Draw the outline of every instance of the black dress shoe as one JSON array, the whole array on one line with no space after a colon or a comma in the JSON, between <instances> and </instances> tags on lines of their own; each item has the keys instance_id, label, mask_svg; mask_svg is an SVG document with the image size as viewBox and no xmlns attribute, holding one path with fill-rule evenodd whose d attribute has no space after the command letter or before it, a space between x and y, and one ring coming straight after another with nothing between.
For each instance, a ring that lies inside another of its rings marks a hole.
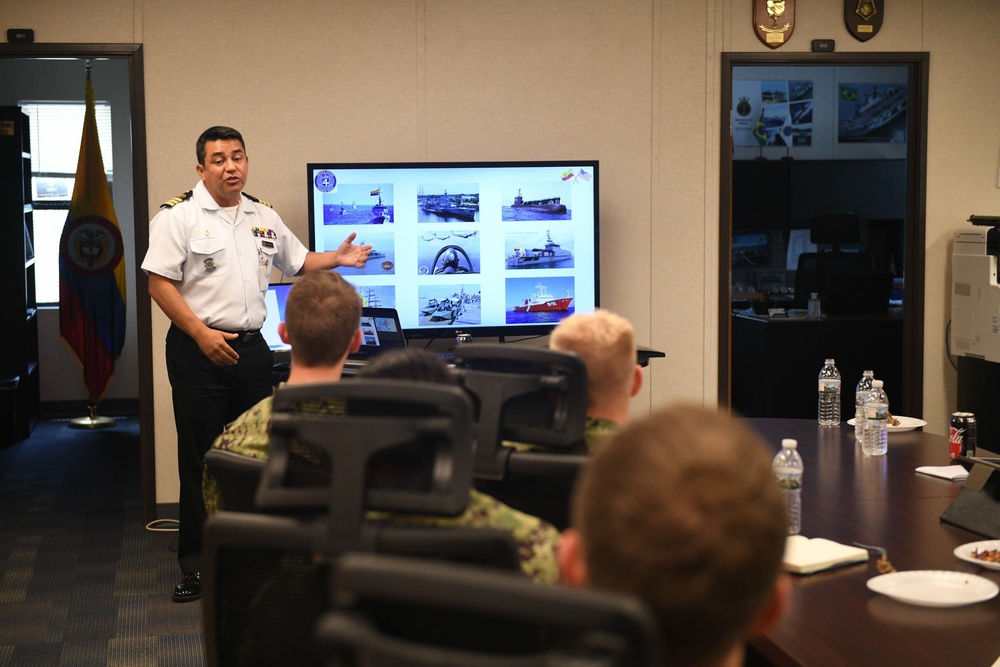
<instances>
[{"instance_id":1,"label":"black dress shoe","mask_svg":"<svg viewBox=\"0 0 1000 667\"><path fill-rule=\"evenodd\" d=\"M201 577L200 572L192 572L185 575L181 583L176 585L173 592L173 600L176 602L187 602L197 600L202 597Z\"/></svg>"}]
</instances>

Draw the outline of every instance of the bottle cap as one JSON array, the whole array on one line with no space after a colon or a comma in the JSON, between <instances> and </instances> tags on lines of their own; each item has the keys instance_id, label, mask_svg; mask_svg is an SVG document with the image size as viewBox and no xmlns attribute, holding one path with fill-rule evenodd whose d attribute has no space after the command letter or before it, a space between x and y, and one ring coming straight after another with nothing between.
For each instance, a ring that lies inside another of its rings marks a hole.
<instances>
[{"instance_id":1,"label":"bottle cap","mask_svg":"<svg viewBox=\"0 0 1000 667\"><path fill-rule=\"evenodd\" d=\"M783 448L797 449L797 440L789 438L784 438L781 442Z\"/></svg>"},{"instance_id":2,"label":"bottle cap","mask_svg":"<svg viewBox=\"0 0 1000 667\"><path fill-rule=\"evenodd\" d=\"M884 386L884 381L882 380L873 380L872 384L874 388L880 388Z\"/></svg>"},{"instance_id":3,"label":"bottle cap","mask_svg":"<svg viewBox=\"0 0 1000 667\"><path fill-rule=\"evenodd\" d=\"M818 293L814 292L811 293L811 298L813 299L817 299L818 297Z\"/></svg>"},{"instance_id":4,"label":"bottle cap","mask_svg":"<svg viewBox=\"0 0 1000 667\"><path fill-rule=\"evenodd\" d=\"M836 361L832 358L827 358L825 361L826 364L834 364L835 362Z\"/></svg>"},{"instance_id":5,"label":"bottle cap","mask_svg":"<svg viewBox=\"0 0 1000 667\"><path fill-rule=\"evenodd\" d=\"M872 370L867 370L863 371L863 373L864 376L872 376L874 375L874 371Z\"/></svg>"}]
</instances>

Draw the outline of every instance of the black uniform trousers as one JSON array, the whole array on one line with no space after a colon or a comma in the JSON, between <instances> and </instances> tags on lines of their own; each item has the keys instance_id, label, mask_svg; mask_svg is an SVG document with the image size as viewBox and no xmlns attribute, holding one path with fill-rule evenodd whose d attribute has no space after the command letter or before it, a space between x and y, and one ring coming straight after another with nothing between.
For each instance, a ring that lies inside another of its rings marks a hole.
<instances>
[{"instance_id":1,"label":"black uniform trousers","mask_svg":"<svg viewBox=\"0 0 1000 667\"><path fill-rule=\"evenodd\" d=\"M180 483L178 561L184 574L201 571L202 531L207 515L202 492L203 462L204 456L226 425L273 392L271 378L273 355L264 338L258 332L229 342L239 355L238 363L229 367L216 365L202 353L196 342L179 328L171 324L166 337L166 358L168 377L171 385L177 440L177 458Z\"/></svg>"}]
</instances>

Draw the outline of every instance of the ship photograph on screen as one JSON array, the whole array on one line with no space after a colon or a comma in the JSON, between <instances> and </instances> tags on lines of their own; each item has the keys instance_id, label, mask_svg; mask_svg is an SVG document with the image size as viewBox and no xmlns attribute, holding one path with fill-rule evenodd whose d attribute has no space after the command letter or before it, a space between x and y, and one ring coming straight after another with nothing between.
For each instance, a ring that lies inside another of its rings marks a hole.
<instances>
[{"instance_id":1,"label":"ship photograph on screen","mask_svg":"<svg viewBox=\"0 0 1000 667\"><path fill-rule=\"evenodd\" d=\"M447 162L431 163L307 163L309 249L320 253L337 248L347 234L354 232L358 243L372 244L372 253L365 267L336 269L354 286L365 303L396 309L406 338L448 338L462 332L473 336L544 335L572 312L592 312L599 304L599 163L595 160L561 161Z\"/></svg>"},{"instance_id":2,"label":"ship photograph on screen","mask_svg":"<svg viewBox=\"0 0 1000 667\"><path fill-rule=\"evenodd\" d=\"M323 193L323 225L385 224L393 222L392 185L370 184L347 185L339 184L330 192Z\"/></svg>"},{"instance_id":3,"label":"ship photograph on screen","mask_svg":"<svg viewBox=\"0 0 1000 667\"><path fill-rule=\"evenodd\" d=\"M537 226L526 230L506 232L505 243L506 252L505 267L509 269L521 270L569 268L574 268L573 241L572 231L568 228L556 227L556 236L560 242L553 238L552 226L548 226L542 234Z\"/></svg>"},{"instance_id":4,"label":"ship photograph on screen","mask_svg":"<svg viewBox=\"0 0 1000 667\"><path fill-rule=\"evenodd\" d=\"M560 180L537 183L518 184L506 190L502 216L503 221L572 220L570 186L568 182ZM575 174L571 177L576 178Z\"/></svg>"},{"instance_id":5,"label":"ship photograph on screen","mask_svg":"<svg viewBox=\"0 0 1000 667\"><path fill-rule=\"evenodd\" d=\"M479 184L454 184L450 185L422 184L419 188L417 197L418 215L417 219L419 223L436 222L475 222L479 220Z\"/></svg>"},{"instance_id":6,"label":"ship photograph on screen","mask_svg":"<svg viewBox=\"0 0 1000 667\"><path fill-rule=\"evenodd\" d=\"M362 245L370 244L372 248L367 262L363 268L349 267L341 267L339 270L344 277L366 275L364 276L390 275L395 272L395 246L394 242L395 232L390 228L369 228L365 227L359 230L354 243ZM325 233L330 247L336 247L334 244L337 237L342 241L344 237L344 230L340 229L331 230L327 229Z\"/></svg>"},{"instance_id":7,"label":"ship photograph on screen","mask_svg":"<svg viewBox=\"0 0 1000 667\"><path fill-rule=\"evenodd\" d=\"M445 286L423 285L418 288L418 297L420 324L426 326L450 327L455 326L474 326L481 323L481 310L480 306L481 296L480 286L473 284L450 284Z\"/></svg>"},{"instance_id":8,"label":"ship photograph on screen","mask_svg":"<svg viewBox=\"0 0 1000 667\"><path fill-rule=\"evenodd\" d=\"M519 278L507 278L507 303L506 322L511 324L556 323L573 312L573 291L574 281L572 277L554 277L543 279Z\"/></svg>"}]
</instances>

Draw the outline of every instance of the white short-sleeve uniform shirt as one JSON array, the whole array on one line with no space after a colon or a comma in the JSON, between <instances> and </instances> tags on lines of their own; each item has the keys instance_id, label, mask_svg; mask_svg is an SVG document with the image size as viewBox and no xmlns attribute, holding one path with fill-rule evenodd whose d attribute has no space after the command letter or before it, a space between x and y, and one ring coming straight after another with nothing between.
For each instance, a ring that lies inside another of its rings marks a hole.
<instances>
[{"instance_id":1,"label":"white short-sleeve uniform shirt","mask_svg":"<svg viewBox=\"0 0 1000 667\"><path fill-rule=\"evenodd\" d=\"M175 282L182 297L198 318L211 328L231 331L260 330L267 314L264 298L272 266L287 275L295 275L303 266L308 249L289 231L275 210L242 195L234 222L220 207L200 181L188 198L160 211L150 222L149 248L142 264L143 271L157 274Z\"/></svg>"}]
</instances>

